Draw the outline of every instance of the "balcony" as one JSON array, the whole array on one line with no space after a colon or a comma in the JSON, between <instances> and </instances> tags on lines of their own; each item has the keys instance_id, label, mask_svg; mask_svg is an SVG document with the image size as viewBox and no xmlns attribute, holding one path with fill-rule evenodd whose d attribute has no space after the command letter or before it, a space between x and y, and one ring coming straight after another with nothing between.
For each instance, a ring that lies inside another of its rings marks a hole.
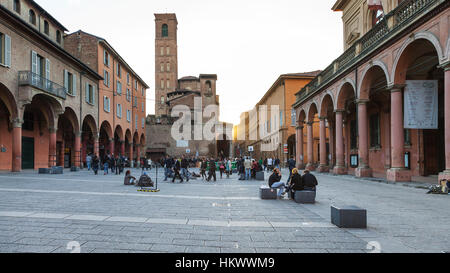
<instances>
[{"instance_id":1,"label":"balcony","mask_svg":"<svg viewBox=\"0 0 450 273\"><path fill-rule=\"evenodd\" d=\"M29 71L19 71L19 86L30 86L38 89L44 92L65 100L66 98L66 89L62 86L47 79L37 74L35 74Z\"/></svg>"},{"instance_id":2,"label":"balcony","mask_svg":"<svg viewBox=\"0 0 450 273\"><path fill-rule=\"evenodd\" d=\"M297 99L294 108L319 92L321 88L333 81L350 68L368 56L396 35L401 33L404 29L420 19L426 14L446 1L447 0L406 0L401 3L393 10L388 14L374 27L357 41L339 57L314 79L296 94Z\"/></svg>"}]
</instances>

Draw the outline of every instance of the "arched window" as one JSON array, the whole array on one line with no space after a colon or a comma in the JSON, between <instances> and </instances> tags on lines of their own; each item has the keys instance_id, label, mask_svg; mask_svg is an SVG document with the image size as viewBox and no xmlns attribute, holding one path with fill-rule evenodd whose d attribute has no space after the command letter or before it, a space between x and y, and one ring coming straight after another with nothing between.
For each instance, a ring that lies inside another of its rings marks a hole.
<instances>
[{"instance_id":1,"label":"arched window","mask_svg":"<svg viewBox=\"0 0 450 273\"><path fill-rule=\"evenodd\" d=\"M170 72L170 63L167 63L167 72Z\"/></svg>"},{"instance_id":2,"label":"arched window","mask_svg":"<svg viewBox=\"0 0 450 273\"><path fill-rule=\"evenodd\" d=\"M20 0L14 0L13 5L13 7L14 11L20 14L21 13L21 9Z\"/></svg>"},{"instance_id":3,"label":"arched window","mask_svg":"<svg viewBox=\"0 0 450 273\"><path fill-rule=\"evenodd\" d=\"M44 21L44 33L48 35L49 35L49 23L46 21Z\"/></svg>"},{"instance_id":4,"label":"arched window","mask_svg":"<svg viewBox=\"0 0 450 273\"><path fill-rule=\"evenodd\" d=\"M162 37L168 37L168 26L167 24L163 24L162 29Z\"/></svg>"},{"instance_id":5,"label":"arched window","mask_svg":"<svg viewBox=\"0 0 450 273\"><path fill-rule=\"evenodd\" d=\"M59 43L60 45L61 41L61 33L58 29L56 32L56 37L57 43Z\"/></svg>"},{"instance_id":6,"label":"arched window","mask_svg":"<svg viewBox=\"0 0 450 273\"><path fill-rule=\"evenodd\" d=\"M34 11L30 9L29 12L29 23L35 25L36 25L36 16Z\"/></svg>"},{"instance_id":7,"label":"arched window","mask_svg":"<svg viewBox=\"0 0 450 273\"><path fill-rule=\"evenodd\" d=\"M206 91L209 93L211 93L212 89L212 86L210 81L207 81L206 84Z\"/></svg>"}]
</instances>

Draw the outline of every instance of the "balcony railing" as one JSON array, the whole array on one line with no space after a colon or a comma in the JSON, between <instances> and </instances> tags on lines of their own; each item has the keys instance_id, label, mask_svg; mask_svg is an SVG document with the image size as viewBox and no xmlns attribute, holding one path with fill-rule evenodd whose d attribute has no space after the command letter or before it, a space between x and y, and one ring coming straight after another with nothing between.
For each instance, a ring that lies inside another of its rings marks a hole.
<instances>
[{"instance_id":1,"label":"balcony railing","mask_svg":"<svg viewBox=\"0 0 450 273\"><path fill-rule=\"evenodd\" d=\"M382 20L368 32L358 40L330 65L313 80L297 93L297 100L295 105L298 105L317 92L324 86L344 72L347 69L366 57L385 42L398 33L407 26L418 19L429 11L448 0L406 0L401 3L392 11L384 16Z\"/></svg>"},{"instance_id":2,"label":"balcony railing","mask_svg":"<svg viewBox=\"0 0 450 273\"><path fill-rule=\"evenodd\" d=\"M50 94L63 99L66 99L66 89L62 86L47 79L37 74L33 73L29 71L19 71L19 86L31 86Z\"/></svg>"}]
</instances>

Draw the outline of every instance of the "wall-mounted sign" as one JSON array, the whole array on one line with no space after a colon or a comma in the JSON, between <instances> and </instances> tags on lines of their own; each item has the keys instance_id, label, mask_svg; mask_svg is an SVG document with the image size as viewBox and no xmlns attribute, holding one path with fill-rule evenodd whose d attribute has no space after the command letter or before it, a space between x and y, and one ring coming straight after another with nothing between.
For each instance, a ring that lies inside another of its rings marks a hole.
<instances>
[{"instance_id":1,"label":"wall-mounted sign","mask_svg":"<svg viewBox=\"0 0 450 273\"><path fill-rule=\"evenodd\" d=\"M248 146L248 150L249 152L253 152L254 151L254 147L252 146Z\"/></svg>"},{"instance_id":2,"label":"wall-mounted sign","mask_svg":"<svg viewBox=\"0 0 450 273\"><path fill-rule=\"evenodd\" d=\"M412 80L410 81L406 81L406 86L404 92L404 128L409 129L438 129L438 80Z\"/></svg>"},{"instance_id":3,"label":"wall-mounted sign","mask_svg":"<svg viewBox=\"0 0 450 273\"><path fill-rule=\"evenodd\" d=\"M179 148L184 148L189 147L189 141L183 140L177 140L176 143L176 147Z\"/></svg>"},{"instance_id":4,"label":"wall-mounted sign","mask_svg":"<svg viewBox=\"0 0 450 273\"><path fill-rule=\"evenodd\" d=\"M350 155L350 164L352 168L357 168L359 164L359 156L356 154L352 154L354 155Z\"/></svg>"}]
</instances>

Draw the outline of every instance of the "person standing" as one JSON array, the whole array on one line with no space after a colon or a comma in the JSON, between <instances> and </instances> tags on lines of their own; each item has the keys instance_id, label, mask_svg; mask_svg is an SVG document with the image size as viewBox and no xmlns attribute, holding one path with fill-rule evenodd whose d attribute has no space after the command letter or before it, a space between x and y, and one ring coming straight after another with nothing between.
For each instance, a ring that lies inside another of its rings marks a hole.
<instances>
[{"instance_id":1,"label":"person standing","mask_svg":"<svg viewBox=\"0 0 450 273\"><path fill-rule=\"evenodd\" d=\"M105 155L104 159L103 159L104 175L107 175L108 174L109 166L109 155Z\"/></svg>"},{"instance_id":2,"label":"person standing","mask_svg":"<svg viewBox=\"0 0 450 273\"><path fill-rule=\"evenodd\" d=\"M247 157L244 162L245 172L245 180L250 180L251 172L252 163L248 157Z\"/></svg>"},{"instance_id":3,"label":"person standing","mask_svg":"<svg viewBox=\"0 0 450 273\"><path fill-rule=\"evenodd\" d=\"M273 159L270 157L267 159L267 171L270 172L268 171L272 170Z\"/></svg>"},{"instance_id":4,"label":"person standing","mask_svg":"<svg viewBox=\"0 0 450 273\"><path fill-rule=\"evenodd\" d=\"M214 158L213 160L212 158L209 162L209 175L207 179L208 183L212 178L214 178L214 182L216 182L217 181L216 176L216 166Z\"/></svg>"},{"instance_id":5,"label":"person standing","mask_svg":"<svg viewBox=\"0 0 450 273\"><path fill-rule=\"evenodd\" d=\"M184 181L180 173L181 165L179 160L177 160L175 161L174 170L174 174L172 182L173 184L177 178L180 179L180 183L183 183Z\"/></svg>"},{"instance_id":6,"label":"person standing","mask_svg":"<svg viewBox=\"0 0 450 273\"><path fill-rule=\"evenodd\" d=\"M98 175L99 164L99 160L97 156L95 154L92 160L92 168L94 172L95 175Z\"/></svg>"},{"instance_id":7,"label":"person standing","mask_svg":"<svg viewBox=\"0 0 450 273\"><path fill-rule=\"evenodd\" d=\"M226 161L226 170L227 178L229 178L232 173L232 164L231 159L228 159L227 163Z\"/></svg>"},{"instance_id":8,"label":"person standing","mask_svg":"<svg viewBox=\"0 0 450 273\"><path fill-rule=\"evenodd\" d=\"M89 172L91 169L91 164L92 158L91 154L87 154L86 158L86 162L88 170Z\"/></svg>"},{"instance_id":9,"label":"person standing","mask_svg":"<svg viewBox=\"0 0 450 273\"><path fill-rule=\"evenodd\" d=\"M223 175L223 174L225 171L225 165L224 160L220 161L219 163L220 179L222 179Z\"/></svg>"},{"instance_id":10,"label":"person standing","mask_svg":"<svg viewBox=\"0 0 450 273\"><path fill-rule=\"evenodd\" d=\"M200 172L202 177L202 181L203 180L207 179L206 171L207 167L207 163L206 159L202 159L200 162Z\"/></svg>"},{"instance_id":11,"label":"person standing","mask_svg":"<svg viewBox=\"0 0 450 273\"><path fill-rule=\"evenodd\" d=\"M111 173L114 174L115 170L115 159L114 154L111 154L109 157L109 164L111 169Z\"/></svg>"},{"instance_id":12,"label":"person standing","mask_svg":"<svg viewBox=\"0 0 450 273\"><path fill-rule=\"evenodd\" d=\"M188 170L189 166L189 161L184 157L186 156L182 156L181 162L180 163L181 169L181 173L184 178L186 178L186 181L189 182L189 174Z\"/></svg>"}]
</instances>

